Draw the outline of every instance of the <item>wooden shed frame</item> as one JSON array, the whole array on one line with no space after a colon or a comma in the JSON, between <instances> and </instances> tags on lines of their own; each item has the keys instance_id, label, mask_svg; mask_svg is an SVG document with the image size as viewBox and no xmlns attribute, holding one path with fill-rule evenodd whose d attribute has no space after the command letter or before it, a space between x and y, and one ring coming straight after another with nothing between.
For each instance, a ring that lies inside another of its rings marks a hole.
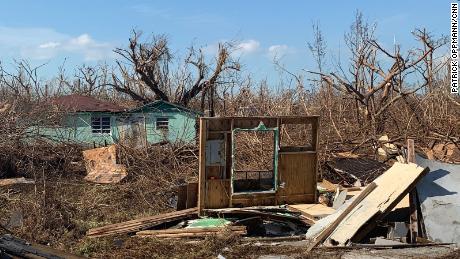
<instances>
[{"instance_id":1,"label":"wooden shed frame","mask_svg":"<svg viewBox=\"0 0 460 259\"><path fill-rule=\"evenodd\" d=\"M280 205L285 204L315 203L317 199L316 194L316 188L318 164L318 141L320 120L319 116L266 116L261 117L200 117L199 142L199 171L198 206L200 215L205 215L207 209L215 209L233 207L264 206ZM274 165L275 189L271 191L233 193L233 184L232 179L234 163L233 151L233 144L236 131L252 131L255 130L275 130L275 161ZM283 125L307 125L311 124L311 140L310 145L288 146L281 146L281 136L280 131ZM216 143L218 148L216 151Z\"/></svg>"}]
</instances>

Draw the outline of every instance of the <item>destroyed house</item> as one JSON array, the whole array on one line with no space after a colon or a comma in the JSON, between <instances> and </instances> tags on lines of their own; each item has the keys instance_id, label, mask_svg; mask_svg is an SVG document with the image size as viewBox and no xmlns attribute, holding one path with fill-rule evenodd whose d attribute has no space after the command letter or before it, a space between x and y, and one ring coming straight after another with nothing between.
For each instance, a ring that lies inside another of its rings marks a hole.
<instances>
[{"instance_id":1,"label":"destroyed house","mask_svg":"<svg viewBox=\"0 0 460 259\"><path fill-rule=\"evenodd\" d=\"M200 118L199 190L198 207L201 214L206 214L206 210L233 207L264 206L303 203L316 203L316 188L319 116L281 116L279 117L236 117L214 118Z\"/></svg>"},{"instance_id":2,"label":"destroyed house","mask_svg":"<svg viewBox=\"0 0 460 259\"><path fill-rule=\"evenodd\" d=\"M40 136L54 141L67 142L72 142L80 144L99 146L117 143L128 143L140 146L162 142L183 142L190 143L194 141L196 136L196 131L195 126L198 113L184 107L164 101L154 101L143 106L132 109L128 109L111 102L100 100L93 97L78 95L68 95L53 99L52 104L63 115L58 124L51 126L46 126L36 127L36 133Z\"/></svg>"}]
</instances>

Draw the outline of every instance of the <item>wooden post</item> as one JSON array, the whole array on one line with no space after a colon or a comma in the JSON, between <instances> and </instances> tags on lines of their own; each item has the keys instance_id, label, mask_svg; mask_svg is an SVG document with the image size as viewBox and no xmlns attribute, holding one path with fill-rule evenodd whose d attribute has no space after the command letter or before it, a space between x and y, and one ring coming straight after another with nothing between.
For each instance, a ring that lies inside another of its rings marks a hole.
<instances>
[{"instance_id":1,"label":"wooden post","mask_svg":"<svg viewBox=\"0 0 460 259\"><path fill-rule=\"evenodd\" d=\"M419 227L417 211L417 194L416 189L414 186L413 190L411 190L409 194L410 214L410 223L409 227L410 235L410 242L412 243L416 243L418 232ZM414 140L412 139L408 139L407 142L407 163L415 163L415 153Z\"/></svg>"},{"instance_id":2,"label":"wooden post","mask_svg":"<svg viewBox=\"0 0 460 259\"><path fill-rule=\"evenodd\" d=\"M199 176L198 199L198 212L201 216L205 207L206 187L206 153L207 127L207 122L204 118L200 118L199 141Z\"/></svg>"}]
</instances>

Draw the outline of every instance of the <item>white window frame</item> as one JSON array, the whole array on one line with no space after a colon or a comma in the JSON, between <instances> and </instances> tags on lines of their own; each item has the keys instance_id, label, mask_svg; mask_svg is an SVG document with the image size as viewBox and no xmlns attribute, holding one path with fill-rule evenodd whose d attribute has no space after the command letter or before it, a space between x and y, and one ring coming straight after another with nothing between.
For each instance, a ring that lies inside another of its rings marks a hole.
<instances>
[{"instance_id":1,"label":"white window frame","mask_svg":"<svg viewBox=\"0 0 460 259\"><path fill-rule=\"evenodd\" d=\"M92 134L103 135L111 135L111 116L91 116L91 130ZM108 119L108 125L107 122L107 117Z\"/></svg>"}]
</instances>

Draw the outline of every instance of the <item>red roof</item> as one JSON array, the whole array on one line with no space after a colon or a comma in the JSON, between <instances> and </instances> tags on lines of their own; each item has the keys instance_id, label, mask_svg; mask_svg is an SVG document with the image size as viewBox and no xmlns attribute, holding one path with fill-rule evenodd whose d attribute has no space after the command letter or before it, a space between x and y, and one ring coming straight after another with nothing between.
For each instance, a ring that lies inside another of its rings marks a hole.
<instances>
[{"instance_id":1,"label":"red roof","mask_svg":"<svg viewBox=\"0 0 460 259\"><path fill-rule=\"evenodd\" d=\"M71 112L84 112L88 111L95 112L118 112L126 110L125 108L118 105L114 103L97 99L93 97L80 95L76 94L71 94L73 95L68 95L55 98L52 101L53 104L58 106L59 108L64 109Z\"/></svg>"}]
</instances>

